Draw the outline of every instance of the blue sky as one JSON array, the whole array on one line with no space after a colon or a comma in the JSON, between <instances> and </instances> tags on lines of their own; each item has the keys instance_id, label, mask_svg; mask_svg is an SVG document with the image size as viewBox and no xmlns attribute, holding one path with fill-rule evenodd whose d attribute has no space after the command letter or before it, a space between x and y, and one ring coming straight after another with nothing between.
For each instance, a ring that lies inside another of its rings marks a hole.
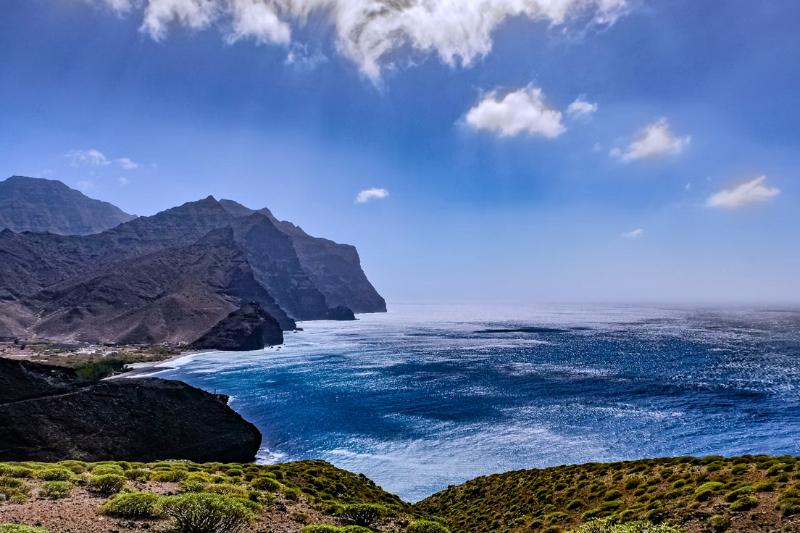
<instances>
[{"instance_id":1,"label":"blue sky","mask_svg":"<svg viewBox=\"0 0 800 533\"><path fill-rule=\"evenodd\" d=\"M368 20L356 8L372 5L369 0L101 0L3 0L0 15L0 175L24 174L58 179L142 216L210 194L257 207L266 206L312 233L357 245L370 278L389 301L578 301L797 302L800 298L800 200L798 196L800 59L800 4L792 1L600 0L489 0L433 3L435 12L425 12L422 1ZM364 202L355 201L360 191L382 189Z\"/></svg>"}]
</instances>

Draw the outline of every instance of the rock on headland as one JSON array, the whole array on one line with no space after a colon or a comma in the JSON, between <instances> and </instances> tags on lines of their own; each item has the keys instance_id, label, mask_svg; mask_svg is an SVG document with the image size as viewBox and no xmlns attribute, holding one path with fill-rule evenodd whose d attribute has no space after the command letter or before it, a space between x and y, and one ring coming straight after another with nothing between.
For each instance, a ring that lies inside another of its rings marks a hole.
<instances>
[{"instance_id":1,"label":"rock on headland","mask_svg":"<svg viewBox=\"0 0 800 533\"><path fill-rule=\"evenodd\" d=\"M228 406L226 397L208 393L181 382L150 378L117 380L88 383L80 382L72 371L21 361L0 358L0 461L30 460L35 461L55 461L71 458L89 461L114 460L149 461L163 459L183 459L201 462L245 462L253 460L261 442L261 435L257 428L245 420Z\"/></svg>"},{"instance_id":2,"label":"rock on headland","mask_svg":"<svg viewBox=\"0 0 800 533\"><path fill-rule=\"evenodd\" d=\"M192 344L193 349L208 349L228 351L239 351L258 350L268 345L283 344L283 333L278 322L268 314L256 303L250 303L232 312L213 327L204 335Z\"/></svg>"}]
</instances>

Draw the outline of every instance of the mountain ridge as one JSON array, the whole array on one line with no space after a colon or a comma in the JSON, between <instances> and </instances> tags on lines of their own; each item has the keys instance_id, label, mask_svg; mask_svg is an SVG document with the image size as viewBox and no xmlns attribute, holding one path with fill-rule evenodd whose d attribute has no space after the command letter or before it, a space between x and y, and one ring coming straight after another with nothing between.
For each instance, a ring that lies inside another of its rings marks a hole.
<instances>
[{"instance_id":1,"label":"mountain ridge","mask_svg":"<svg viewBox=\"0 0 800 533\"><path fill-rule=\"evenodd\" d=\"M108 202L93 199L59 181L15 175L0 182L0 229L8 229L18 232L30 231L35 232L47 232L64 235L72 234L79 235L99 233L136 218Z\"/></svg>"},{"instance_id":2,"label":"mountain ridge","mask_svg":"<svg viewBox=\"0 0 800 533\"><path fill-rule=\"evenodd\" d=\"M18 333L22 327L34 337L64 341L123 343L191 343L243 304L256 302L286 330L295 328L295 320L353 319L353 312L384 312L386 304L363 273L356 248L308 235L292 223L277 220L268 209L252 210L235 202L210 196L145 217L139 217L99 233L86 235L1 231L0 239L0 329Z\"/></svg>"}]
</instances>

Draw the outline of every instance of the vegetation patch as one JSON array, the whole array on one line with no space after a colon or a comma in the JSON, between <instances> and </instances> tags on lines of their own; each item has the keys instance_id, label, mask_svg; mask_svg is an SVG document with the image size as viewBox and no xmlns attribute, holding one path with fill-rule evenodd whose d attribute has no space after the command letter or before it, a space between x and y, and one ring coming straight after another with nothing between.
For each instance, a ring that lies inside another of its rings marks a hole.
<instances>
[{"instance_id":1,"label":"vegetation patch","mask_svg":"<svg viewBox=\"0 0 800 533\"><path fill-rule=\"evenodd\" d=\"M132 519L150 519L162 516L161 503L161 499L158 495L146 492L119 493L106 502L100 509L100 513L111 516Z\"/></svg>"}]
</instances>

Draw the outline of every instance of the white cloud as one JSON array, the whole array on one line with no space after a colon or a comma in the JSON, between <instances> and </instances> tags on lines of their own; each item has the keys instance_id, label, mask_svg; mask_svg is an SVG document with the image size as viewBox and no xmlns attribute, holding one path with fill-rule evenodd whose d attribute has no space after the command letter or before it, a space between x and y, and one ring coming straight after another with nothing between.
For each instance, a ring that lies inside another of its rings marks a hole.
<instances>
[{"instance_id":1,"label":"white cloud","mask_svg":"<svg viewBox=\"0 0 800 533\"><path fill-rule=\"evenodd\" d=\"M106 156L100 151L94 148L86 150L72 150L66 153L65 155L73 166L87 165L90 166L106 166L110 164L110 162Z\"/></svg>"},{"instance_id":2,"label":"white cloud","mask_svg":"<svg viewBox=\"0 0 800 533\"><path fill-rule=\"evenodd\" d=\"M371 188L360 191L357 195L355 201L357 203L364 203L368 202L372 200L383 199L387 198L389 196L389 192L385 189L381 188Z\"/></svg>"},{"instance_id":3,"label":"white cloud","mask_svg":"<svg viewBox=\"0 0 800 533\"><path fill-rule=\"evenodd\" d=\"M93 189L95 185L93 181L89 180L81 180L77 182L76 181L76 186L79 190L86 191Z\"/></svg>"},{"instance_id":4,"label":"white cloud","mask_svg":"<svg viewBox=\"0 0 800 533\"><path fill-rule=\"evenodd\" d=\"M115 161L120 167L126 170L134 170L138 168L139 164L127 157L123 157L121 158L117 158Z\"/></svg>"},{"instance_id":5,"label":"white cloud","mask_svg":"<svg viewBox=\"0 0 800 533\"><path fill-rule=\"evenodd\" d=\"M627 239L638 239L644 236L645 230L641 228L638 228L621 234L621 237Z\"/></svg>"},{"instance_id":6,"label":"white cloud","mask_svg":"<svg viewBox=\"0 0 800 533\"><path fill-rule=\"evenodd\" d=\"M117 178L117 181L118 185L122 186L126 186L130 183L128 178L124 177L125 176L121 176Z\"/></svg>"},{"instance_id":7,"label":"white cloud","mask_svg":"<svg viewBox=\"0 0 800 533\"><path fill-rule=\"evenodd\" d=\"M251 38L260 43L287 44L291 39L293 25L304 25L313 13L325 17L335 30L337 49L345 56L356 63L363 74L374 81L379 79L393 52L408 47L418 52L435 54L447 65L468 65L491 52L493 32L508 19L522 17L556 26L574 23L610 25L629 10L629 0L286 0L94 0L103 2L120 12L138 10L143 13L142 30L158 40L165 39L172 24L199 30L214 25L222 27L228 41Z\"/></svg>"},{"instance_id":8,"label":"white cloud","mask_svg":"<svg viewBox=\"0 0 800 533\"><path fill-rule=\"evenodd\" d=\"M615 148L611 150L610 155L620 159L625 162L668 155L678 155L691 143L691 136L678 136L673 133L666 118L661 118L655 122L646 126L625 149Z\"/></svg>"},{"instance_id":9,"label":"white cloud","mask_svg":"<svg viewBox=\"0 0 800 533\"><path fill-rule=\"evenodd\" d=\"M506 94L502 97L495 91L488 94L466 114L466 123L473 128L492 132L502 137L512 136L524 133L532 135L539 135L549 138L556 138L567 130L562 122L562 113L555 109L550 108L545 101L542 89L530 86Z\"/></svg>"},{"instance_id":10,"label":"white cloud","mask_svg":"<svg viewBox=\"0 0 800 533\"><path fill-rule=\"evenodd\" d=\"M598 110L598 104L586 101L583 97L579 97L569 105L566 111L567 115L574 119L581 119L588 118Z\"/></svg>"},{"instance_id":11,"label":"white cloud","mask_svg":"<svg viewBox=\"0 0 800 533\"><path fill-rule=\"evenodd\" d=\"M766 182L767 176L763 175L758 177L719 191L708 198L706 202L706 207L733 209L763 203L777 196L781 193L780 189L768 186Z\"/></svg>"}]
</instances>

